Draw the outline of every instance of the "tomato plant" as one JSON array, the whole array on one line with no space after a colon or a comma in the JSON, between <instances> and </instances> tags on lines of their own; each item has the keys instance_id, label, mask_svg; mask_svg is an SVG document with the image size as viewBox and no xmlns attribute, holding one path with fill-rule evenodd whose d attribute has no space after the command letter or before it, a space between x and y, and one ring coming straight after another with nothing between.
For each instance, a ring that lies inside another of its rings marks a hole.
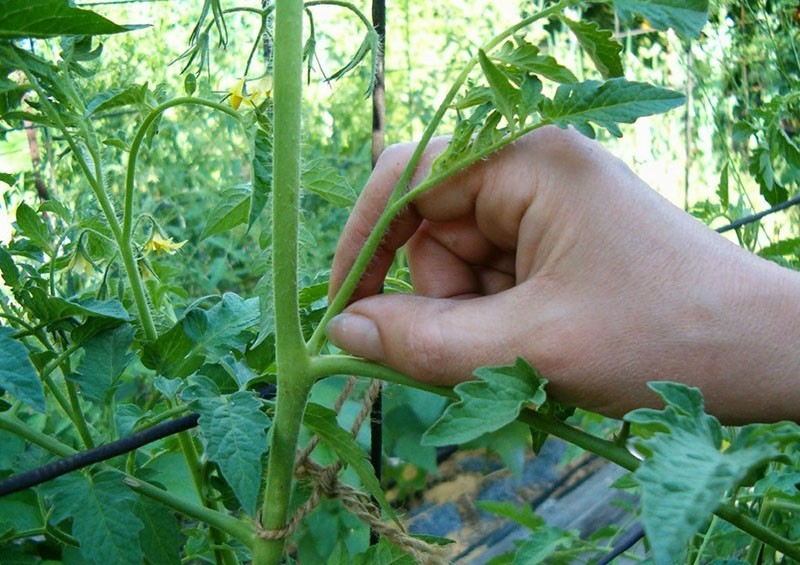
<instances>
[{"instance_id":1,"label":"tomato plant","mask_svg":"<svg viewBox=\"0 0 800 565\"><path fill-rule=\"evenodd\" d=\"M598 129L620 137L621 125L683 105L684 94L623 77L622 47L610 30L578 15L586 2L563 0L537 8L477 48L429 118L420 142L345 282L329 305L324 272L303 272L298 249L304 235L302 194L346 209L357 194L336 168L303 157L303 90L315 56L318 7L343 8L362 25L363 37L334 80L366 65L370 86L380 64L381 38L358 6L342 0L278 0L258 8L205 0L184 55L184 94L145 84L118 84L97 93L89 80L103 56L99 36L136 31L61 0L1 1L0 8L0 118L5 125L37 124L55 133L59 164L82 182L76 203L47 198L36 208L22 202L15 208L15 237L0 247L0 271L4 280L0 333L0 471L15 492L0 499L0 539L5 552L17 559L56 558L65 562L168 563L199 559L225 563L276 563L305 555L291 544L302 523L341 520L330 562L445 561L447 542L407 534L357 438L382 381L453 400L420 438L426 446L461 444L521 424L531 429L531 447L538 449L548 435L557 436L626 468L641 492L641 520L655 562L672 563L692 552L699 563L723 520L737 529L735 551L754 559L760 552L800 559L796 538L798 426L788 423L726 429L705 412L699 391L669 382L650 385L664 399L664 410L636 410L626 417L621 439L598 438L567 420L573 411L547 398L546 381L522 358L513 366L477 368L474 380L450 389L423 385L389 368L335 351L325 340L325 325L346 306L392 220L414 199L443 180L536 129L549 125L572 127L593 138ZM221 116L214 123L228 139L246 140L249 181L226 189L196 219L203 227L163 225L154 209L144 209L140 160L165 150L159 140L170 113L188 110ZM229 292L210 295L170 283L180 269L166 261L190 240L181 231L205 240L236 229L257 233L258 248L237 272L248 297ZM652 28L694 39L707 22L708 2L614 2L594 2L625 20L644 17ZM225 20L235 15L252 18L249 54L240 77L224 95L196 91L216 47L232 40ZM502 504L492 510L531 527L533 537L500 563L556 559L577 540ZM557 24L574 36L596 72L585 81L525 36L527 28ZM324 385L342 375L356 375L378 384L360 385L366 401L346 427L337 414L347 396L334 403ZM407 189L423 150L443 124L453 124L452 138L427 178ZM786 167L800 170L796 142L770 119L766 139L792 157ZM116 131L104 117L114 110L130 110L134 129ZM312 514L326 496L340 502L347 515ZM346 538L341 530L368 530L382 539L374 544ZM269 47L262 73L253 70L265 37ZM796 95L775 102L783 113L794 107ZM779 185L771 178L764 192L780 200ZM773 161L759 157L754 169L763 172ZM385 290L407 288L400 275ZM62 470L76 461L83 470L64 475ZM604 548L588 546L584 554L597 558ZM0 179L11 187L18 179L6 173ZM54 54L37 53L40 43ZM693 537L706 533L698 548Z\"/></svg>"}]
</instances>

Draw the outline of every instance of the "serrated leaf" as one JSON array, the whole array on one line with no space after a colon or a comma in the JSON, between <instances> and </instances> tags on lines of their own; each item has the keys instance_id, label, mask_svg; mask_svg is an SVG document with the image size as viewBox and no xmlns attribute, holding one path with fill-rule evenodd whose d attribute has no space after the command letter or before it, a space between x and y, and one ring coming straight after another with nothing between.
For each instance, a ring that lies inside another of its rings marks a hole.
<instances>
[{"instance_id":1,"label":"serrated leaf","mask_svg":"<svg viewBox=\"0 0 800 565\"><path fill-rule=\"evenodd\" d=\"M371 465L366 458L366 453L359 446L351 434L340 427L336 419L336 413L332 410L315 403L309 403L304 414L303 423L308 429L319 436L322 442L330 448L349 466L354 470L367 492L375 499L390 518L399 524L398 518L389 503Z\"/></svg>"},{"instance_id":2,"label":"serrated leaf","mask_svg":"<svg viewBox=\"0 0 800 565\"><path fill-rule=\"evenodd\" d=\"M156 341L146 343L143 350L142 361L145 366L156 371L161 375L169 377L184 378L196 371L202 364L205 358L200 352L196 350L194 342L187 335L182 325L184 320L180 320L171 329L159 336Z\"/></svg>"},{"instance_id":3,"label":"serrated leaf","mask_svg":"<svg viewBox=\"0 0 800 565\"><path fill-rule=\"evenodd\" d=\"M105 111L131 105L138 105L144 103L146 99L147 89L146 83L142 85L134 85L123 88L111 89L98 94L88 102L85 113L85 117L89 117L99 112Z\"/></svg>"},{"instance_id":4,"label":"serrated leaf","mask_svg":"<svg viewBox=\"0 0 800 565\"><path fill-rule=\"evenodd\" d=\"M11 337L15 333L13 329L6 327L0 327L0 387L11 393L14 397L40 412L45 412L45 402L42 384L30 360L29 352L23 344Z\"/></svg>"},{"instance_id":5,"label":"serrated leaf","mask_svg":"<svg viewBox=\"0 0 800 565\"><path fill-rule=\"evenodd\" d=\"M537 47L527 42L515 47L511 42L506 42L498 51L491 53L490 57L499 63L561 83L573 83L578 81L574 74L567 68L557 62L553 57L541 55Z\"/></svg>"},{"instance_id":6,"label":"serrated leaf","mask_svg":"<svg viewBox=\"0 0 800 565\"><path fill-rule=\"evenodd\" d=\"M44 521L37 496L33 490L29 489L22 491L0 497L0 540L5 532L23 532L41 529L44 525Z\"/></svg>"},{"instance_id":7,"label":"serrated leaf","mask_svg":"<svg viewBox=\"0 0 800 565\"><path fill-rule=\"evenodd\" d=\"M507 120L509 126L513 127L516 121L514 118L516 109L520 98L520 92L509 81L505 74L495 65L491 61L483 50L479 50L478 54L481 67L485 77L490 87L495 104L498 110Z\"/></svg>"},{"instance_id":8,"label":"serrated leaf","mask_svg":"<svg viewBox=\"0 0 800 565\"><path fill-rule=\"evenodd\" d=\"M259 320L258 298L243 299L234 293L224 293L221 301L206 312L198 309L188 312L182 323L182 327L194 345L193 350L205 354L207 362L217 362L220 358L234 350L242 351L248 340L248 334L257 324Z\"/></svg>"},{"instance_id":9,"label":"serrated leaf","mask_svg":"<svg viewBox=\"0 0 800 565\"><path fill-rule=\"evenodd\" d=\"M717 195L720 199L720 203L723 209L727 209L729 206L729 172L728 163L725 163L721 172L717 190Z\"/></svg>"},{"instance_id":10,"label":"serrated leaf","mask_svg":"<svg viewBox=\"0 0 800 565\"><path fill-rule=\"evenodd\" d=\"M354 205L357 195L355 191L344 176L336 169L317 161L308 164L302 172L302 188L319 196L336 207L350 207Z\"/></svg>"},{"instance_id":11,"label":"serrated leaf","mask_svg":"<svg viewBox=\"0 0 800 565\"><path fill-rule=\"evenodd\" d=\"M528 405L541 406L547 398L544 389L547 382L523 358L517 358L515 365L478 368L474 373L477 379L458 384L454 389L460 400L448 406L444 413L426 432L422 438L423 445L447 445L458 444L475 439L486 433L493 432L516 420L523 408Z\"/></svg>"},{"instance_id":12,"label":"serrated leaf","mask_svg":"<svg viewBox=\"0 0 800 565\"><path fill-rule=\"evenodd\" d=\"M535 565L541 563L547 563L549 558L562 546L570 546L573 542L573 537L567 532L555 527L545 526L533 532L517 550L513 561L513 565Z\"/></svg>"},{"instance_id":13,"label":"serrated leaf","mask_svg":"<svg viewBox=\"0 0 800 565\"><path fill-rule=\"evenodd\" d=\"M787 133L783 128L777 128L777 143L781 150L781 154L787 163L792 167L800 169L800 148L790 136Z\"/></svg>"},{"instance_id":14,"label":"serrated leaf","mask_svg":"<svg viewBox=\"0 0 800 565\"><path fill-rule=\"evenodd\" d=\"M252 227L266 206L272 187L273 149L272 132L272 124L267 115L259 116L259 126L254 135L254 141L252 163L251 192L251 201L249 209L248 229Z\"/></svg>"},{"instance_id":15,"label":"serrated leaf","mask_svg":"<svg viewBox=\"0 0 800 565\"><path fill-rule=\"evenodd\" d=\"M632 439L633 444L646 458L632 476L641 486L642 522L653 552L654 561L658 564L670 564L684 560L690 539L699 531L724 499L726 492L733 488L747 475L748 471L778 457L780 452L765 442L742 443L723 451L721 426L717 420L704 412L703 399L698 389L675 383L653 382L648 385L664 400L666 407L662 410L644 409L636 410L625 416L625 420L637 424L652 435L647 439Z\"/></svg>"},{"instance_id":16,"label":"serrated leaf","mask_svg":"<svg viewBox=\"0 0 800 565\"><path fill-rule=\"evenodd\" d=\"M510 502L506 502L485 500L476 501L478 507L491 513L507 519L519 524L532 531L537 530L545 524L544 519L533 511L532 507L528 505L518 505Z\"/></svg>"},{"instance_id":17,"label":"serrated leaf","mask_svg":"<svg viewBox=\"0 0 800 565\"><path fill-rule=\"evenodd\" d=\"M612 31L602 29L595 22L575 21L562 16L563 21L576 37L582 47L593 61L598 70L604 78L620 77L624 74L621 57L622 45L614 39Z\"/></svg>"},{"instance_id":18,"label":"serrated leaf","mask_svg":"<svg viewBox=\"0 0 800 565\"><path fill-rule=\"evenodd\" d=\"M29 239L38 247L50 255L52 251L51 252L50 232L43 220L39 216L32 208L23 202L17 208L15 213L17 226L21 234Z\"/></svg>"},{"instance_id":19,"label":"serrated leaf","mask_svg":"<svg viewBox=\"0 0 800 565\"><path fill-rule=\"evenodd\" d=\"M130 350L134 336L134 329L128 324L124 324L94 337L83 344L85 354L77 370L77 374L71 379L76 381L85 395L98 401L103 402L107 400L109 394L113 392L117 380L127 366L133 360L134 355Z\"/></svg>"},{"instance_id":20,"label":"serrated leaf","mask_svg":"<svg viewBox=\"0 0 800 565\"><path fill-rule=\"evenodd\" d=\"M623 78L618 78L602 82L590 81L560 86L552 100L545 100L542 106L542 117L562 127L571 125L584 132L591 131L590 121L603 127L617 137L622 136L617 124L622 123L634 123L638 118L667 111L683 104L685 99L683 95L674 91L639 82L630 82Z\"/></svg>"},{"instance_id":21,"label":"serrated leaf","mask_svg":"<svg viewBox=\"0 0 800 565\"><path fill-rule=\"evenodd\" d=\"M355 54L343 67L332 74L328 80L338 80L357 67L360 62L365 58L368 53L372 53L370 80L365 93L366 97L371 94L375 84L376 70L376 64L380 47L380 39L375 29L370 27Z\"/></svg>"},{"instance_id":22,"label":"serrated leaf","mask_svg":"<svg viewBox=\"0 0 800 565\"><path fill-rule=\"evenodd\" d=\"M220 200L209 213L206 223L200 236L201 240L211 236L234 228L247 223L249 218L252 194L252 189L248 186L238 186L223 191L220 196Z\"/></svg>"},{"instance_id":23,"label":"serrated leaf","mask_svg":"<svg viewBox=\"0 0 800 565\"><path fill-rule=\"evenodd\" d=\"M199 422L201 437L207 457L218 465L223 476L248 514L254 517L256 509L262 468L261 458L268 448L266 428L271 424L270 420L261 410L261 402L253 391L239 391L229 395L202 398L197 396L191 405L200 415ZM209 379L197 378L194 383L187 388L186 395L197 394L197 381Z\"/></svg>"},{"instance_id":24,"label":"serrated leaf","mask_svg":"<svg viewBox=\"0 0 800 565\"><path fill-rule=\"evenodd\" d=\"M139 497L134 511L144 525L140 533L140 541L143 554L149 563L161 565L180 565L181 561L180 554L180 528L174 513L163 506Z\"/></svg>"},{"instance_id":25,"label":"serrated leaf","mask_svg":"<svg viewBox=\"0 0 800 565\"><path fill-rule=\"evenodd\" d=\"M142 555L139 539L143 524L134 512L138 496L123 486L121 473L106 471L89 478L79 473L65 475L46 485L43 490L52 500L53 505L51 519L56 524L72 517L72 535L80 544L80 552L84 562L99 565L142 565Z\"/></svg>"},{"instance_id":26,"label":"serrated leaf","mask_svg":"<svg viewBox=\"0 0 800 565\"><path fill-rule=\"evenodd\" d=\"M27 297L25 304L42 322L49 324L64 319L72 317L99 318L115 322L130 321L130 316L119 301L115 300L99 301L95 299L88 299L80 301L64 299L60 297L48 295L43 289L36 287L30 287L25 290Z\"/></svg>"},{"instance_id":27,"label":"serrated leaf","mask_svg":"<svg viewBox=\"0 0 800 565\"><path fill-rule=\"evenodd\" d=\"M9 187L13 187L16 184L18 176L13 174L8 173L0 172L0 182L6 183ZM2 88L0 88L0 94L2 94ZM0 114L2 114L2 111L0 111ZM11 84L16 84L15 82Z\"/></svg>"},{"instance_id":28,"label":"serrated leaf","mask_svg":"<svg viewBox=\"0 0 800 565\"><path fill-rule=\"evenodd\" d=\"M687 38L698 37L702 29L708 21L708 12L709 4L707 0L614 0L613 4L615 9L622 20L630 20L633 14L638 14L644 17L654 29L664 31L671 28L681 35Z\"/></svg>"},{"instance_id":29,"label":"serrated leaf","mask_svg":"<svg viewBox=\"0 0 800 565\"><path fill-rule=\"evenodd\" d=\"M9 39L36 38L44 38L65 35L95 35L120 33L136 29L132 26L121 26L93 12L73 7L65 0L26 0L22 2L18 0L0 0L0 37Z\"/></svg>"},{"instance_id":30,"label":"serrated leaf","mask_svg":"<svg viewBox=\"0 0 800 565\"><path fill-rule=\"evenodd\" d=\"M2 276L5 285L14 290L19 284L19 272L10 253L7 250L5 246L0 245L0 276Z\"/></svg>"},{"instance_id":31,"label":"serrated leaf","mask_svg":"<svg viewBox=\"0 0 800 565\"><path fill-rule=\"evenodd\" d=\"M159 375L153 381L153 385L157 390L170 399L174 399L178 390L183 383L182 379L176 378L169 378Z\"/></svg>"}]
</instances>

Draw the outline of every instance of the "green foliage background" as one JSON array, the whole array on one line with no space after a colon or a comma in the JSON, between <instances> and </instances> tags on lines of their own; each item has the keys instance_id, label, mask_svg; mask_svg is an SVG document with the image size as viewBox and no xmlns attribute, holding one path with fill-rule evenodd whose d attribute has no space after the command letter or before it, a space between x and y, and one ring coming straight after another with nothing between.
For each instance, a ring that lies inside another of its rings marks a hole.
<instances>
[{"instance_id":1,"label":"green foliage background","mask_svg":"<svg viewBox=\"0 0 800 565\"><path fill-rule=\"evenodd\" d=\"M212 222L250 180L254 161L247 132L227 116L200 108L181 108L167 112L140 157L137 174L135 243L143 251L156 233L184 244L175 254L146 253L142 269L162 334L160 346L181 347L211 326L221 332L163 372L184 378L209 359L215 363L175 395L180 382L159 377L154 384L167 400L158 413L146 415L149 369L162 362L157 346L141 361L126 353L135 336L129 324L86 342L67 379L80 386L90 435L105 440L126 435L149 417L160 417L183 403L199 413L206 472L224 506L254 515L259 488L247 479L261 473L269 418L245 387L255 370L268 373L272 362L269 339L246 353L246 363L225 354L241 346L243 335L267 335L247 298L261 293L269 261L265 220L217 231ZM620 22L609 7L600 4L569 14L576 21L598 22L618 32L627 77L683 91L690 102L679 110L622 127L620 140L601 130L596 133L657 190L714 227L796 195L800 176L798 104L800 72L797 4L785 2L712 2L710 23L697 40L653 31L654 23L634 14ZM128 298L122 274L97 204L53 128L33 127L42 160L34 171L27 134L19 120L0 122L0 248L4 282L0 295L6 313L14 311L7 255L18 260L20 277L50 282L64 297L42 317L64 322L68 316L84 316L99 324L124 322L128 313L74 303L88 299ZM192 525L180 533L173 514L115 485L107 472L92 475L69 475L39 489L0 500L0 531L0 539L24 539L5 547L21 556L53 553L59 535L74 536L98 549L97 555L123 557L132 564L155 555L176 555L180 543L184 559L211 560L213 542L204 526ZM536 2L389 2L386 75L388 143L417 139L463 64L487 38L538 7ZM354 17L324 6L315 12L317 43L304 111L304 154L314 170L332 170L347 183L335 189L345 201L359 191L370 171L369 65L361 65L341 81L327 82L357 51L363 33ZM114 21L150 26L103 38L102 57L81 64L88 70L80 82L87 101L134 85L156 102L187 89L182 54L204 2L183 3L133 2L93 7ZM403 387L387 387L385 402L387 479L399 482L399 492L410 493L426 485L419 477L436 473L435 450L421 438L446 407L443 399ZM316 191L304 194L301 251L304 321L317 320L324 305L324 282L347 211ZM338 552L342 559L366 549L367 529L332 502L313 513L296 537L301 562L323 562ZM195 94L222 102L245 70L257 20L245 12L227 17L228 47L212 49L207 66L188 68L197 75ZM638 443L642 450L671 450L670 441L688 441L691 448L718 452L724 433L704 415L700 398L678 415L641 413L630 418L648 438ZM108 105L87 116L103 130L108 173L104 181L117 204L123 199L124 153L146 111L141 104ZM779 468L777 452L754 456L749 433L725 435L744 461L719 488L727 492L753 465L775 465L775 472L752 487L753 500L768 493L788 505L799 503L788 485L798 476L796 448ZM739 244L789 266L800 267L797 211L736 231ZM178 447L183 438L169 438L136 455L150 473L173 494L198 502ZM530 29L526 38L569 68L580 80L596 76L593 63L561 22ZM557 553L581 545L570 533L555 531L501 506L493 510L533 527L535 537L521 549L517 559L569 559ZM45 451L0 430L0 477L37 466L49 458ZM749 539L712 523L708 540L694 546L694 554L750 556ZM481 448L501 444L500 454L510 467L530 445L529 435L485 429L468 445ZM0 334L6 357L0 361L0 372L36 372L54 360L41 350L29 363L5 325ZM59 419L32 412L25 415L27 424L78 449L86 438ZM35 53L48 61L80 48L66 39L33 42ZM16 410L11 397L45 409L41 390L9 389L0 410ZM316 387L311 401L329 406L342 386L340 380L331 379ZM58 498L82 509L71 514L58 507L45 523L39 502ZM796 527L772 506L774 527L796 537ZM138 532L140 544L118 545L120 524ZM670 438L646 428L668 418L678 419ZM681 436L697 419L712 430L707 437ZM247 77L253 78L269 71L259 49ZM516 418L522 404L538 397L526 390L500 425ZM68 543L59 558L68 563L87 557ZM339 420L346 426L359 409L355 401L345 405ZM686 463L677 457L671 466L653 471L656 475L674 472ZM43 544L16 534L25 531L48 534ZM677 528L674 543L690 543L688 529ZM52 200L43 203L37 197L37 176ZM320 449L324 457L334 458L336 438ZM400 260L393 285L403 288L405 273ZM348 480L357 484L359 464L352 459ZM573 420L589 428L594 417L578 413ZM429 434L449 438L441 419ZM452 117L439 130L448 134L456 125ZM795 431L776 431L789 444ZM237 426L220 425L223 417L233 418ZM238 427L253 435L229 433ZM318 419L331 416L319 407ZM644 499L651 494L644 479Z\"/></svg>"}]
</instances>

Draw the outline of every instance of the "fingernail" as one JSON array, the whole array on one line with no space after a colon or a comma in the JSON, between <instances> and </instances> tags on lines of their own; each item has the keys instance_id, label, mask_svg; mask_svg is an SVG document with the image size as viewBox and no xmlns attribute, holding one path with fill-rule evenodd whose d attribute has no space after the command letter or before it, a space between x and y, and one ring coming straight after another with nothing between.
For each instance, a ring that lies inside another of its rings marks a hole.
<instances>
[{"instance_id":1,"label":"fingernail","mask_svg":"<svg viewBox=\"0 0 800 565\"><path fill-rule=\"evenodd\" d=\"M352 354L376 361L382 361L385 356L377 327L371 319L361 315L344 313L335 316L327 326L327 336L334 345Z\"/></svg>"}]
</instances>

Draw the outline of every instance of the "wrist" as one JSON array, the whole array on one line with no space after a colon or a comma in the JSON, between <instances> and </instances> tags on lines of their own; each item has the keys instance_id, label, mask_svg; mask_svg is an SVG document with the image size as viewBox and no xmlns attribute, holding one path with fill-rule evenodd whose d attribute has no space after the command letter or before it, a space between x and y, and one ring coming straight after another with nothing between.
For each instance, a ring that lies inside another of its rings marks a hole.
<instances>
[{"instance_id":1,"label":"wrist","mask_svg":"<svg viewBox=\"0 0 800 565\"><path fill-rule=\"evenodd\" d=\"M715 312L707 316L700 307L699 325L704 335L697 337L701 357L691 370L706 399L707 410L728 423L734 424L757 421L800 420L800 347L800 278L800 274L736 249L736 260L728 262L714 279L719 284L699 290L711 306L704 312Z\"/></svg>"}]
</instances>

